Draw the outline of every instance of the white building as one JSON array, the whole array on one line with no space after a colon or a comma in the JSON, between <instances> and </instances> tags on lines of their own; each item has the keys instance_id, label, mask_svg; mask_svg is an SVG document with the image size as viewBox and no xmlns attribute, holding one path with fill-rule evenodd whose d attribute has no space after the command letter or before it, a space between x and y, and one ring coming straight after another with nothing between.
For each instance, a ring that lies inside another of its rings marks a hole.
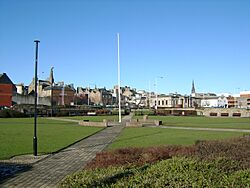
<instances>
[{"instance_id":1,"label":"white building","mask_svg":"<svg viewBox=\"0 0 250 188\"><path fill-rule=\"evenodd\" d=\"M205 97L201 98L201 107L206 107L213 108L211 107L227 108L228 106L228 101L226 97L224 96L211 96L207 97L203 96Z\"/></svg>"}]
</instances>

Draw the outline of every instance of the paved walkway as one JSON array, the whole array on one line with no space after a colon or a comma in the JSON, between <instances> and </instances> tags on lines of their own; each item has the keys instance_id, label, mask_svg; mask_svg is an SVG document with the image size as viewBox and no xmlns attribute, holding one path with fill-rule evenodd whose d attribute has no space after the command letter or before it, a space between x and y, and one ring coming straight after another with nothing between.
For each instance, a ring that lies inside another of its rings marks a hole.
<instances>
[{"instance_id":1,"label":"paved walkway","mask_svg":"<svg viewBox=\"0 0 250 188\"><path fill-rule=\"evenodd\" d=\"M81 120L70 119L58 117L49 117L45 119L48 119L60 121L72 122L79 123Z\"/></svg>"},{"instance_id":2,"label":"paved walkway","mask_svg":"<svg viewBox=\"0 0 250 188\"><path fill-rule=\"evenodd\" d=\"M8 187L33 188L56 187L61 180L66 176L75 172L81 170L85 167L88 162L95 158L96 153L100 152L106 148L120 133L124 127L124 123L121 125L118 124L111 127L108 127L92 136L89 137L67 148L56 154L50 156L34 164L26 171L15 175L15 176L5 180L0 185L0 187ZM127 121L132 118L132 113L130 116L126 116L123 118L123 122Z\"/></svg>"}]
</instances>

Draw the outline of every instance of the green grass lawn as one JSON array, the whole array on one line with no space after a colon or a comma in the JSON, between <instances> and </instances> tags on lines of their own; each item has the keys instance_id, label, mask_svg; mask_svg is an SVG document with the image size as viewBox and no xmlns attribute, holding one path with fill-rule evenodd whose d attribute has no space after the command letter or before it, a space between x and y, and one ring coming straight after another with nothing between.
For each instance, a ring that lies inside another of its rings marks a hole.
<instances>
[{"instance_id":1,"label":"green grass lawn","mask_svg":"<svg viewBox=\"0 0 250 188\"><path fill-rule=\"evenodd\" d=\"M250 129L250 118L217 118L201 117L197 117L179 116L149 116L150 119L155 119L163 121L163 125L170 126L190 127L197 127L216 128L224 128L243 129ZM137 118L139 119L143 117L141 116L136 116L133 118Z\"/></svg>"},{"instance_id":2,"label":"green grass lawn","mask_svg":"<svg viewBox=\"0 0 250 188\"><path fill-rule=\"evenodd\" d=\"M87 120L95 122L102 122L104 118L105 119L111 121L118 121L118 116L73 116L69 117L62 117L64 118L76 120Z\"/></svg>"},{"instance_id":3,"label":"green grass lawn","mask_svg":"<svg viewBox=\"0 0 250 188\"><path fill-rule=\"evenodd\" d=\"M108 149L114 149L128 147L146 147L150 146L171 145L190 145L194 144L198 140L212 140L223 139L232 137L236 137L244 135L244 133L232 132L225 132L205 131L183 130L168 129L158 128L125 128L119 137L110 145Z\"/></svg>"},{"instance_id":4,"label":"green grass lawn","mask_svg":"<svg viewBox=\"0 0 250 188\"><path fill-rule=\"evenodd\" d=\"M102 128L92 127L88 127L78 126L74 123L68 122L58 121L39 118L38 121L37 135L38 139L38 153L49 153L57 151L79 140L100 130ZM24 154L29 154L33 152L33 136L34 118L0 118L0 159L4 159L9 158L13 156Z\"/></svg>"}]
</instances>

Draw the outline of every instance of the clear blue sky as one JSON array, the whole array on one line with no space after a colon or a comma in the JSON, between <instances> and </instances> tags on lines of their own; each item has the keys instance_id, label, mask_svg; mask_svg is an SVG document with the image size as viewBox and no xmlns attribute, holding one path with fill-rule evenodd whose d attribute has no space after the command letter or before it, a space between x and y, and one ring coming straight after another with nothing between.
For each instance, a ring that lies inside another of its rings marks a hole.
<instances>
[{"instance_id":1,"label":"clear blue sky","mask_svg":"<svg viewBox=\"0 0 250 188\"><path fill-rule=\"evenodd\" d=\"M112 0L0 0L0 72L6 72L14 83L30 83L34 74L34 65L35 45L33 41L38 38L41 42L39 48L39 72L40 78L46 78L49 74L50 67L54 65L55 81L65 81L65 83L72 83L76 86L93 86L112 88L117 82L117 57L116 32L120 33L121 78L123 86L127 85L139 89L148 89L151 80L151 90L154 90L153 82L157 76L164 76L164 79L158 79L158 90L163 93L175 92L190 94L192 80L195 80L196 90L202 92L233 92L241 90L250 90L250 81L249 77L250 65L250 0L244 0Z\"/></svg>"}]
</instances>

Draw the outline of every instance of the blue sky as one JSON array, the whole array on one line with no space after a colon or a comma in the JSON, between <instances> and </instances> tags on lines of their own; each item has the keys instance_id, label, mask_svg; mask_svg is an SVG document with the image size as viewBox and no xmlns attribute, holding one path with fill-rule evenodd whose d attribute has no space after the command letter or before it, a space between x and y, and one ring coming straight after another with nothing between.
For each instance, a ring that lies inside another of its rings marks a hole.
<instances>
[{"instance_id":1,"label":"blue sky","mask_svg":"<svg viewBox=\"0 0 250 188\"><path fill-rule=\"evenodd\" d=\"M125 0L47 0L0 0L0 72L6 72L14 83L30 83L34 74L34 65L35 45L33 41L38 38L41 42L39 48L39 77L45 79L49 74L50 67L54 65L55 81L64 81L69 84L73 82L75 86L93 86L112 88L117 82L117 48L116 33L120 32L121 81L123 86L127 85L139 89L148 89L151 81L151 90L155 90L154 81L158 76L158 90L163 93L175 92L190 94L192 80L195 80L196 90L200 92L237 92L241 90L250 90L249 72L250 68L250 0Z\"/></svg>"}]
</instances>

